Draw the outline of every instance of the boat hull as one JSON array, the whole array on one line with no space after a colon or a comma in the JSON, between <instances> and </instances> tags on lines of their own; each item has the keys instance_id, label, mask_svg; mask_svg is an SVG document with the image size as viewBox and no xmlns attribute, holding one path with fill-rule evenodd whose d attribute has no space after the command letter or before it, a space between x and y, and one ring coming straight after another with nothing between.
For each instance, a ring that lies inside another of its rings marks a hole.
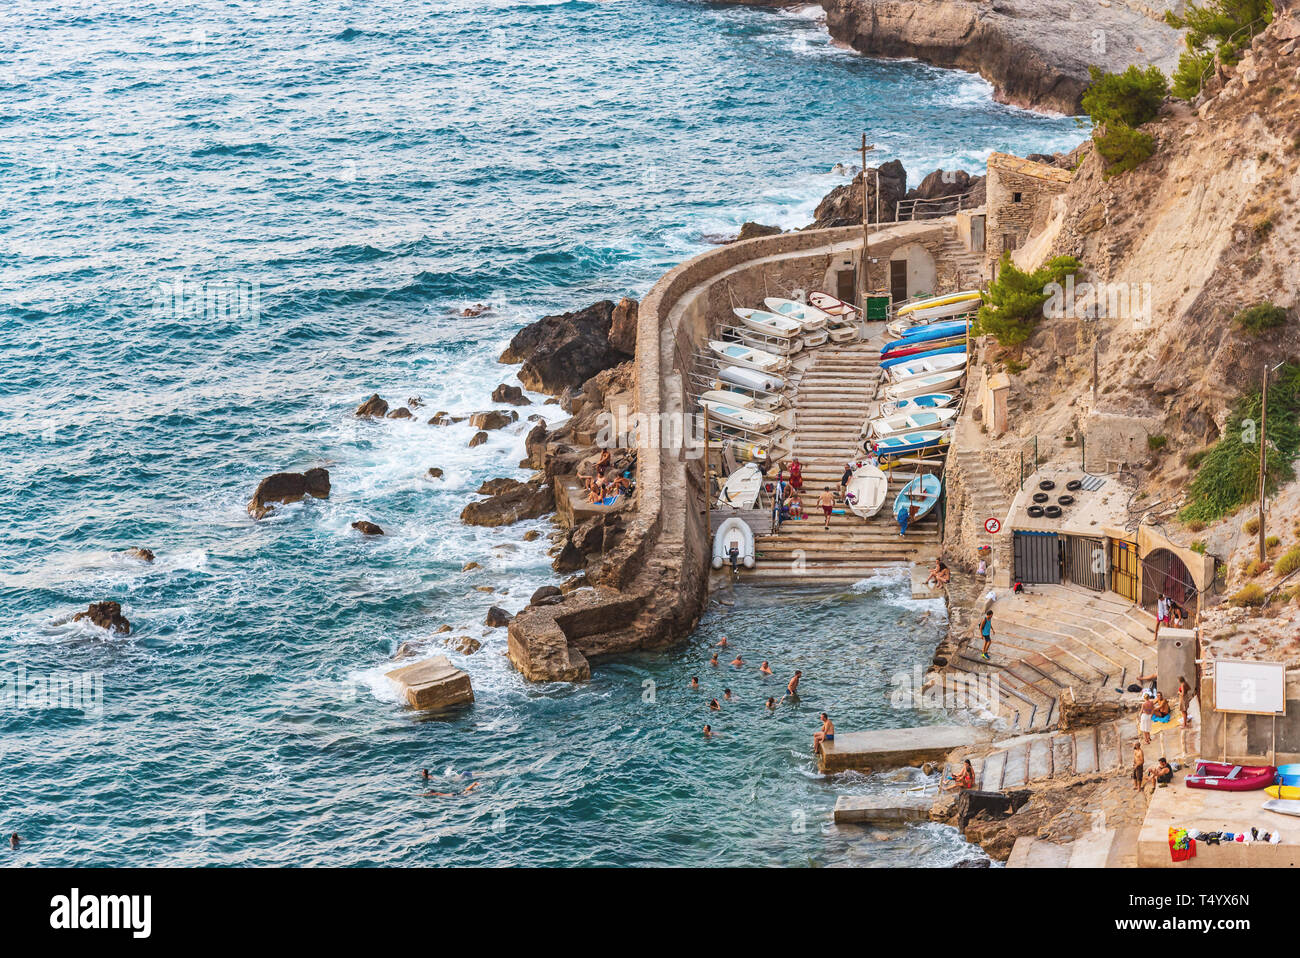
<instances>
[{"instance_id":1,"label":"boat hull","mask_svg":"<svg viewBox=\"0 0 1300 958\"><path fill-rule=\"evenodd\" d=\"M864 463L856 468L845 489L845 495L850 511L863 518L870 518L879 512L887 499L888 481L884 473L877 467L868 463Z\"/></svg>"},{"instance_id":2,"label":"boat hull","mask_svg":"<svg viewBox=\"0 0 1300 958\"><path fill-rule=\"evenodd\" d=\"M1227 791L1250 791L1266 789L1271 785L1276 774L1276 768L1272 766L1236 766L1224 763L1198 762L1194 773L1187 776L1184 781L1186 787ZM1231 775L1236 768L1236 776Z\"/></svg>"},{"instance_id":3,"label":"boat hull","mask_svg":"<svg viewBox=\"0 0 1300 958\"><path fill-rule=\"evenodd\" d=\"M736 564L752 569L755 560L754 535L748 524L738 517L730 517L722 521L714 537L712 560L712 568L719 569L731 562L730 552L734 545L737 553Z\"/></svg>"}]
</instances>

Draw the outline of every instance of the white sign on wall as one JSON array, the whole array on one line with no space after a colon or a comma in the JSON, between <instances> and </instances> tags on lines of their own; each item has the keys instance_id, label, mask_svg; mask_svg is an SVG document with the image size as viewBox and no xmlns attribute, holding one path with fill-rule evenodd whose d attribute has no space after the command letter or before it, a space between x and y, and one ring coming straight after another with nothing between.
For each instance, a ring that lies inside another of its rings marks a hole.
<instances>
[{"instance_id":1,"label":"white sign on wall","mask_svg":"<svg viewBox=\"0 0 1300 958\"><path fill-rule=\"evenodd\" d=\"M1215 710L1223 712L1275 715L1286 715L1285 685L1287 680L1285 663L1220 659L1215 659Z\"/></svg>"}]
</instances>

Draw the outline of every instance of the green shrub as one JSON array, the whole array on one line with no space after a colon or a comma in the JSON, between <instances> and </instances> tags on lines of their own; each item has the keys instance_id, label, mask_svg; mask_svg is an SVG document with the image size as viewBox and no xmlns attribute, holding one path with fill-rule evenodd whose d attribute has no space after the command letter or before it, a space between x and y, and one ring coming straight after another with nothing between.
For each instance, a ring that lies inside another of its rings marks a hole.
<instances>
[{"instance_id":1,"label":"green shrub","mask_svg":"<svg viewBox=\"0 0 1300 958\"><path fill-rule=\"evenodd\" d=\"M1191 520L1187 525L1188 530L1194 533L1202 531L1206 528L1206 523L1199 520Z\"/></svg>"},{"instance_id":2,"label":"green shrub","mask_svg":"<svg viewBox=\"0 0 1300 958\"><path fill-rule=\"evenodd\" d=\"M1168 91L1168 81L1159 68L1154 66L1141 70L1136 66L1129 66L1123 73L1117 74L1104 72L1092 65L1089 69L1091 81L1081 100L1083 107L1095 125L1116 123L1132 128L1140 126L1156 116Z\"/></svg>"},{"instance_id":3,"label":"green shrub","mask_svg":"<svg viewBox=\"0 0 1300 958\"><path fill-rule=\"evenodd\" d=\"M1257 335L1268 329L1277 327L1285 324L1287 319L1287 310L1268 302L1261 302L1238 312L1233 318L1233 322L1247 332Z\"/></svg>"},{"instance_id":4,"label":"green shrub","mask_svg":"<svg viewBox=\"0 0 1300 958\"><path fill-rule=\"evenodd\" d=\"M1165 435L1161 434L1159 435L1149 435L1147 439L1147 443L1149 451L1158 451L1166 446L1168 441Z\"/></svg>"},{"instance_id":5,"label":"green shrub","mask_svg":"<svg viewBox=\"0 0 1300 958\"><path fill-rule=\"evenodd\" d=\"M1254 535L1258 532L1260 523L1258 516L1252 516L1246 520L1246 521L1243 525L1244 532L1249 535Z\"/></svg>"},{"instance_id":6,"label":"green shrub","mask_svg":"<svg viewBox=\"0 0 1300 958\"><path fill-rule=\"evenodd\" d=\"M1252 583L1245 586L1229 599L1229 604L1235 607L1258 606L1263 605L1265 598L1265 590L1258 584Z\"/></svg>"},{"instance_id":7,"label":"green shrub","mask_svg":"<svg viewBox=\"0 0 1300 958\"><path fill-rule=\"evenodd\" d=\"M1246 429L1248 423L1259 424L1262 396L1256 391L1239 396L1230 408L1227 427L1218 441L1206 452L1188 489L1188 503L1178 514L1183 523L1195 520L1210 522L1232 513L1245 504L1257 500L1259 475L1259 440L1255 429ZM1266 489L1270 494L1295 475L1292 464L1300 451L1300 365L1286 363L1271 381L1269 392L1268 440L1270 444Z\"/></svg>"},{"instance_id":8,"label":"green shrub","mask_svg":"<svg viewBox=\"0 0 1300 958\"><path fill-rule=\"evenodd\" d=\"M1269 564L1258 559L1255 559L1248 562L1245 568L1245 574L1251 578L1256 578L1263 572L1268 570Z\"/></svg>"},{"instance_id":9,"label":"green shrub","mask_svg":"<svg viewBox=\"0 0 1300 958\"><path fill-rule=\"evenodd\" d=\"M1191 543L1190 549L1198 554L1204 555L1207 548L1207 543L1203 540L1196 540Z\"/></svg>"},{"instance_id":10,"label":"green shrub","mask_svg":"<svg viewBox=\"0 0 1300 958\"><path fill-rule=\"evenodd\" d=\"M1275 567L1275 571L1281 576L1289 575L1300 568L1300 546L1295 546L1290 549L1279 558Z\"/></svg>"},{"instance_id":11,"label":"green shrub","mask_svg":"<svg viewBox=\"0 0 1300 958\"><path fill-rule=\"evenodd\" d=\"M983 295L983 301L973 333L977 335L992 334L1003 347L1018 346L1030 337L1043 315L1043 305L1052 295L1044 289L1051 283L1062 285L1066 277L1075 273L1082 267L1079 261L1071 256L1056 257L1030 274L1020 269L1012 262L1009 253L1004 253L1000 262L997 278Z\"/></svg>"},{"instance_id":12,"label":"green shrub","mask_svg":"<svg viewBox=\"0 0 1300 958\"><path fill-rule=\"evenodd\" d=\"M1280 545L1280 538L1275 535L1267 536L1265 540L1265 545L1267 549L1272 550L1276 548Z\"/></svg>"},{"instance_id":13,"label":"green shrub","mask_svg":"<svg viewBox=\"0 0 1300 958\"><path fill-rule=\"evenodd\" d=\"M1181 55L1173 77L1173 92L1175 96L1190 100L1200 93L1206 80L1212 74L1215 60L1230 66L1240 59L1242 51L1249 46L1254 36L1263 30L1273 20L1273 0L1213 0L1203 8L1189 2L1181 16L1167 12L1164 19L1178 30L1186 30L1185 41L1186 49Z\"/></svg>"},{"instance_id":14,"label":"green shrub","mask_svg":"<svg viewBox=\"0 0 1300 958\"><path fill-rule=\"evenodd\" d=\"M1155 140L1151 135L1116 122L1111 122L1095 130L1094 137L1098 152L1108 162L1103 176L1108 179L1132 170L1149 158L1155 151Z\"/></svg>"}]
</instances>

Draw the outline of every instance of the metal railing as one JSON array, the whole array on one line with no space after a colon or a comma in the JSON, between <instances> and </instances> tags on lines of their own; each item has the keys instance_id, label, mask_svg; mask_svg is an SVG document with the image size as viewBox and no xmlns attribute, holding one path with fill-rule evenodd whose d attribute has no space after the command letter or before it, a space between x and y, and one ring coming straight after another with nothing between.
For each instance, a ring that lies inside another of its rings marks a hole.
<instances>
[{"instance_id":1,"label":"metal railing","mask_svg":"<svg viewBox=\"0 0 1300 958\"><path fill-rule=\"evenodd\" d=\"M972 199L976 191L971 190L964 193L929 199L918 198L901 200L896 203L895 222L933 218L951 215L973 206Z\"/></svg>"}]
</instances>

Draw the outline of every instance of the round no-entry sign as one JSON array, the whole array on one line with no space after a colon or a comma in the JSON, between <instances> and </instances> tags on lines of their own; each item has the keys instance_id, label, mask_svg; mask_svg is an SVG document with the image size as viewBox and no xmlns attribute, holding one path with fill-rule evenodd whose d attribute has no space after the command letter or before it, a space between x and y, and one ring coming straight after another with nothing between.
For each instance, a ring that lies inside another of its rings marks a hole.
<instances>
[{"instance_id":1,"label":"round no-entry sign","mask_svg":"<svg viewBox=\"0 0 1300 958\"><path fill-rule=\"evenodd\" d=\"M1000 529L1000 523L998 519L991 517L984 522L984 527L987 532L991 534L996 534Z\"/></svg>"}]
</instances>

